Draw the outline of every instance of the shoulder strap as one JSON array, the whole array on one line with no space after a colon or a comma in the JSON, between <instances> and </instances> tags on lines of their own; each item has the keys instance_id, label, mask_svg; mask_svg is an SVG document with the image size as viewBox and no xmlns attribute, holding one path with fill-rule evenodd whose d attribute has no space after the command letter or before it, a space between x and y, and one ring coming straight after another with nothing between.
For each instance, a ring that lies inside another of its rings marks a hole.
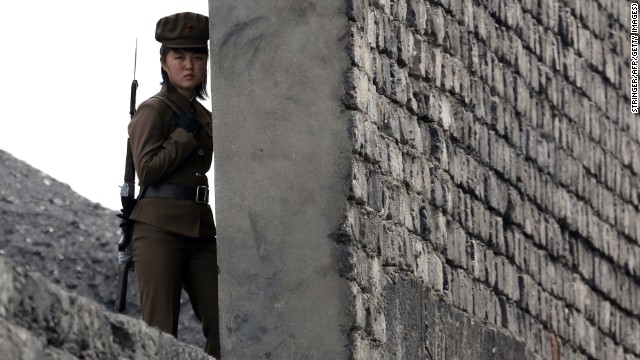
<instances>
[{"instance_id":1,"label":"shoulder strap","mask_svg":"<svg viewBox=\"0 0 640 360\"><path fill-rule=\"evenodd\" d=\"M151 97L160 99L166 103L172 110L172 111L178 115L182 115L183 113L177 105L170 99L164 96L160 95L155 95Z\"/></svg>"}]
</instances>

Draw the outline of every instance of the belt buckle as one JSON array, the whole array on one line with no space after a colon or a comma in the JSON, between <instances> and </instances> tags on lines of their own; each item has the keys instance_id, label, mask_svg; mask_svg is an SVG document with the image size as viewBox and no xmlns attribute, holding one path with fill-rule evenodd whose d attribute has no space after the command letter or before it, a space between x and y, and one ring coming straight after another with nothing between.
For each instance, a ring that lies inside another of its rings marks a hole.
<instances>
[{"instance_id":1,"label":"belt buckle","mask_svg":"<svg viewBox=\"0 0 640 360\"><path fill-rule=\"evenodd\" d=\"M197 203L206 204L208 203L209 194L209 190L207 186L197 186L196 191L196 196L195 200Z\"/></svg>"}]
</instances>

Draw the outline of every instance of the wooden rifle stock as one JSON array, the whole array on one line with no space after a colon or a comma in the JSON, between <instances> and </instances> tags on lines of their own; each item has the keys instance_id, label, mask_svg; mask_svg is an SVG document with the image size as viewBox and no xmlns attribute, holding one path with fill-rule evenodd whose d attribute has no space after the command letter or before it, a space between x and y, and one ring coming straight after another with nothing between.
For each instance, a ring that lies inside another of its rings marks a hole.
<instances>
[{"instance_id":1,"label":"wooden rifle stock","mask_svg":"<svg viewBox=\"0 0 640 360\"><path fill-rule=\"evenodd\" d=\"M128 275L134 262L128 261L123 263L119 264L118 279L117 290L117 294L115 304L115 311L122 313L126 310L126 298L128 282Z\"/></svg>"}]
</instances>

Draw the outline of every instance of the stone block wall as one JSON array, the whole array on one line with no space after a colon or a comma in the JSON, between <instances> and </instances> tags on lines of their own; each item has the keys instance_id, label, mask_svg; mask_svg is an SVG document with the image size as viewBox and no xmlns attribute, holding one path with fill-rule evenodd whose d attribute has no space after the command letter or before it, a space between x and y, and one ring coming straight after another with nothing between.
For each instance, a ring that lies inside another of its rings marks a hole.
<instances>
[{"instance_id":1,"label":"stone block wall","mask_svg":"<svg viewBox=\"0 0 640 360\"><path fill-rule=\"evenodd\" d=\"M629 66L629 2L618 0L279 0L266 2L247 0L210 1L216 201L220 266L221 333L224 359L300 358L311 359L640 359L640 125L630 111Z\"/></svg>"},{"instance_id":2,"label":"stone block wall","mask_svg":"<svg viewBox=\"0 0 640 360\"><path fill-rule=\"evenodd\" d=\"M640 183L640 121L630 113L629 64L629 2L614 0L347 0L349 69L346 74L344 104L349 114L349 132L353 147L349 197L341 240L344 278L349 282L356 315L349 332L354 359L536 358L541 359L640 359L640 221L638 192Z\"/></svg>"}]
</instances>

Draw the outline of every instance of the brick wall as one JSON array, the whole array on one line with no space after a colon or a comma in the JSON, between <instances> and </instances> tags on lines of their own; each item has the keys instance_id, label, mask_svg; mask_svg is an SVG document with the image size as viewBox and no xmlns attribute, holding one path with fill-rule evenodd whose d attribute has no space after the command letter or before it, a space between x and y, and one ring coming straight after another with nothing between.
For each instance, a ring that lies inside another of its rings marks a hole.
<instances>
[{"instance_id":1,"label":"brick wall","mask_svg":"<svg viewBox=\"0 0 640 360\"><path fill-rule=\"evenodd\" d=\"M346 73L344 105L349 110L349 131L353 147L347 219L341 232L342 273L350 285L355 316L348 334L355 359L509 358L572 359L640 359L640 217L639 212L640 126L629 110L629 3L619 0L347 0L350 70Z\"/></svg>"}]
</instances>

